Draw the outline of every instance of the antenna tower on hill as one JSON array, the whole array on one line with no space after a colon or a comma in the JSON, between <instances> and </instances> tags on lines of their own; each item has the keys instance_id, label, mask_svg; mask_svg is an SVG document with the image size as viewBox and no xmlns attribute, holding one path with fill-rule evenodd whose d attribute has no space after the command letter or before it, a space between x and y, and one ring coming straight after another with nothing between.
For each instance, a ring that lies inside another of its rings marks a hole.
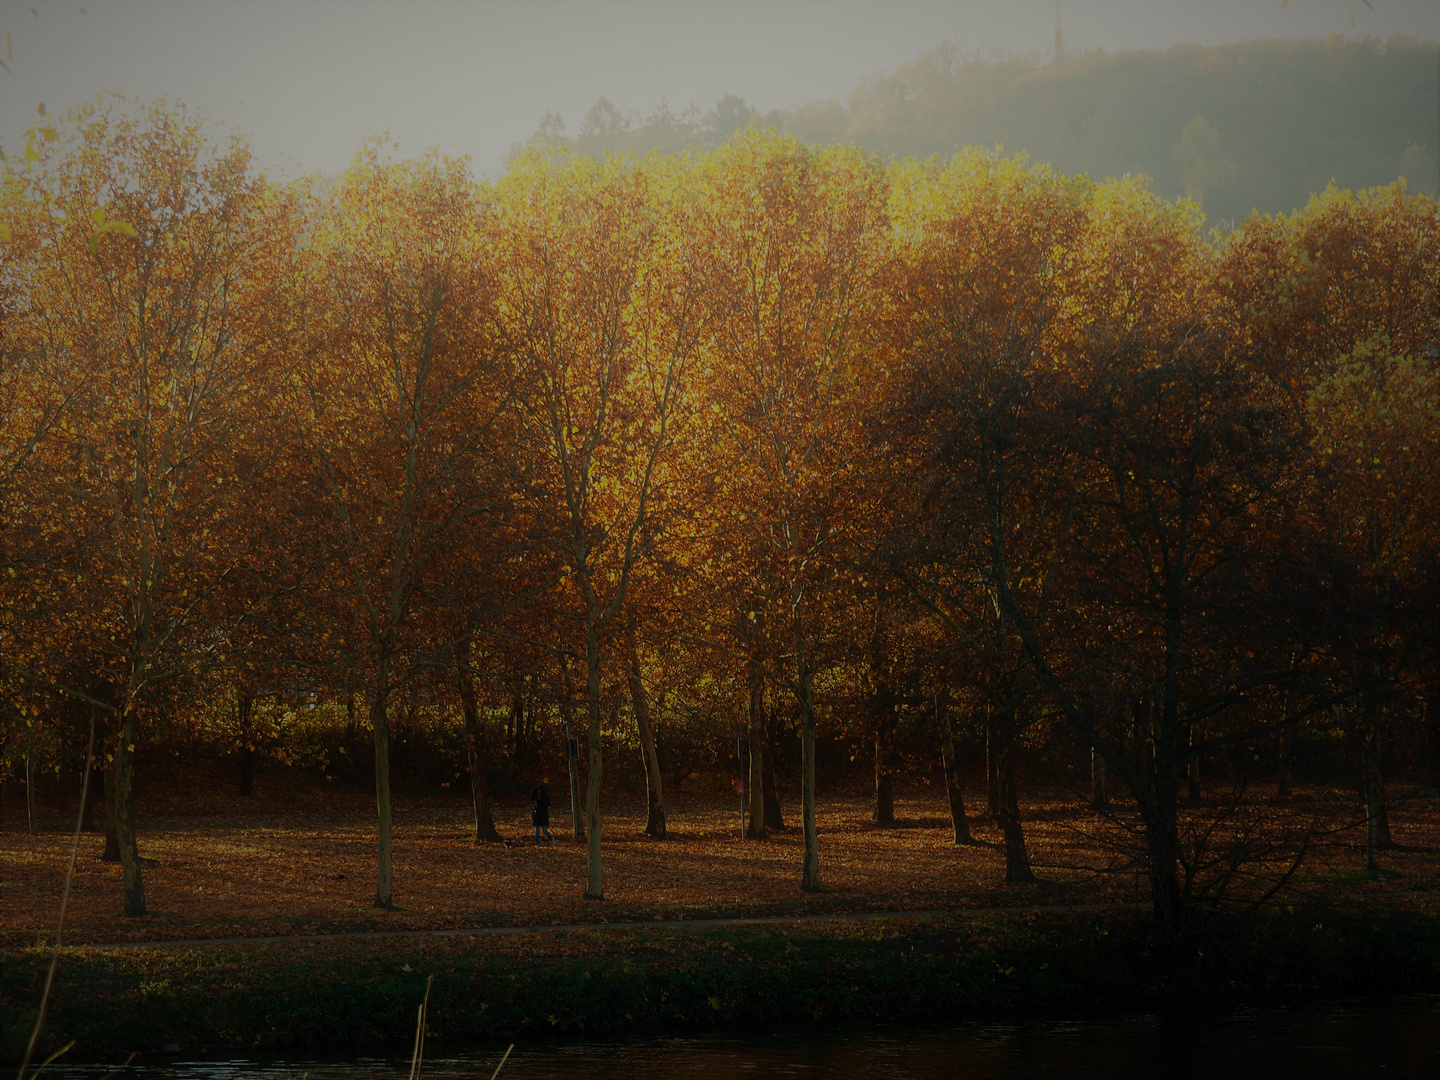
<instances>
[{"instance_id":1,"label":"antenna tower on hill","mask_svg":"<svg viewBox=\"0 0 1440 1080\"><path fill-rule=\"evenodd\" d=\"M1064 51L1061 21L1061 0L1056 0L1055 9L1056 17L1055 34L1054 57L1054 62L1058 63L1064 59Z\"/></svg>"}]
</instances>

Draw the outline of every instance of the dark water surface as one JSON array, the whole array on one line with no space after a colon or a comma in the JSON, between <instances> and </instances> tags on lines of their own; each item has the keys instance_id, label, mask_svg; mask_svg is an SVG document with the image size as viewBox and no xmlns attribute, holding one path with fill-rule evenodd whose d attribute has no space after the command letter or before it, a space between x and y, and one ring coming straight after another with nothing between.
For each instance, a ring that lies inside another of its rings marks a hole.
<instances>
[{"instance_id":1,"label":"dark water surface","mask_svg":"<svg viewBox=\"0 0 1440 1080\"><path fill-rule=\"evenodd\" d=\"M997 1080L1015 1078L1211 1078L1221 1080L1384 1076L1440 1080L1440 994L1383 1000L1369 999L1329 1004L1248 1008L1217 1012L1167 1012L1037 1018L995 1017L893 1025L863 1024L773 1028L746 1034L738 1032L616 1040L519 1042L501 1074L502 1080L711 1080L770 1077L816 1080L874 1078ZM409 1073L409 1055L175 1060L132 1066L122 1080L298 1080L305 1071L311 1080L403 1080ZM423 1074L428 1079L491 1077L505 1044L461 1049L431 1042ZM95 1080L109 1070L100 1066L74 1066L54 1072L78 1080Z\"/></svg>"}]
</instances>

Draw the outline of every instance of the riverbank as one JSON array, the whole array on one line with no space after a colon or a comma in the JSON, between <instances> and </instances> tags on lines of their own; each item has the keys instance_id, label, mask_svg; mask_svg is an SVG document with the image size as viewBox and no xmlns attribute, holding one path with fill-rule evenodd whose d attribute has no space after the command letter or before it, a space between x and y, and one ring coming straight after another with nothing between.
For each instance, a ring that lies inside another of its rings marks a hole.
<instances>
[{"instance_id":1,"label":"riverbank","mask_svg":"<svg viewBox=\"0 0 1440 1080\"><path fill-rule=\"evenodd\" d=\"M1124 1008L1168 1002L1275 1002L1348 994L1440 989L1440 919L1410 912L1308 908L1215 919L1179 948L1155 933L1142 913L1030 914L907 918L728 927L566 929L498 936L366 939L207 946L182 949L66 950L59 969L43 1041L53 1048L75 1038L75 1055L106 1058L176 1046L187 1052L379 1046L412 1038L416 1008L433 976L429 1013L430 1045L505 1037L532 1038L560 1034L617 1034L821 1020L924 1018L1017 1008ZM34 948L0 954L3 1054L18 1055L43 983L49 953Z\"/></svg>"}]
</instances>

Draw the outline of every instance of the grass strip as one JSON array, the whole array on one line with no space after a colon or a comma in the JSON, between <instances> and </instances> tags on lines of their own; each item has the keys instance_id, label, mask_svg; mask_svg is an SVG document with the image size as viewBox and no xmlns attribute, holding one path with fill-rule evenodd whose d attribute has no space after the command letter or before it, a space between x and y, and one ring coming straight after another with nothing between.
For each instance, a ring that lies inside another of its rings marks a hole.
<instances>
[{"instance_id":1,"label":"grass strip","mask_svg":"<svg viewBox=\"0 0 1440 1080\"><path fill-rule=\"evenodd\" d=\"M213 946L184 950L66 951L57 980L43 1044L55 1047L74 1038L79 1056L112 1056L177 1044L187 1051L349 1048L413 1039L415 1010L432 975L428 1038L456 1041L673 1030L809 1020L922 1018L1010 1009L1150 1007L1165 1000L1278 1001L1367 992L1440 989L1440 920L1411 913L1293 911L1212 920L1179 945L1157 934L1140 915L1117 914L954 917L748 927L544 932L501 939L440 938ZM0 955L0 1056L18 1057L44 981L46 954L38 949Z\"/></svg>"}]
</instances>

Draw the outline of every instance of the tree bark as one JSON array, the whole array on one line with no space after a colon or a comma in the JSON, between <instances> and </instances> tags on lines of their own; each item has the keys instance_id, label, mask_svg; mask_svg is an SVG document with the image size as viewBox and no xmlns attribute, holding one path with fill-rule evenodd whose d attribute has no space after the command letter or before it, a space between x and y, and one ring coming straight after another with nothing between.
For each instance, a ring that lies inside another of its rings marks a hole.
<instances>
[{"instance_id":1,"label":"tree bark","mask_svg":"<svg viewBox=\"0 0 1440 1080\"><path fill-rule=\"evenodd\" d=\"M113 764L109 767L103 770L103 777L106 823L106 839L101 861L113 863L121 861L118 834L116 807L116 770Z\"/></svg>"},{"instance_id":2,"label":"tree bark","mask_svg":"<svg viewBox=\"0 0 1440 1080\"><path fill-rule=\"evenodd\" d=\"M503 842L494 822L492 801L488 786L488 749L484 731L479 721L472 677L468 668L468 648L461 652L461 660L467 667L458 673L458 685L465 725L467 745L467 762L471 783L475 830L474 837L477 841Z\"/></svg>"},{"instance_id":3,"label":"tree bark","mask_svg":"<svg viewBox=\"0 0 1440 1080\"><path fill-rule=\"evenodd\" d=\"M766 836L766 809L767 781L765 775L765 754L768 741L764 719L764 674L759 664L752 660L749 666L747 714L749 757L748 784L749 782L747 838L761 839Z\"/></svg>"},{"instance_id":4,"label":"tree bark","mask_svg":"<svg viewBox=\"0 0 1440 1080\"><path fill-rule=\"evenodd\" d=\"M987 707L986 726L986 806L987 814L994 819L998 820L1000 809L999 778L998 773L998 749L993 710Z\"/></svg>"},{"instance_id":5,"label":"tree bark","mask_svg":"<svg viewBox=\"0 0 1440 1080\"><path fill-rule=\"evenodd\" d=\"M576 757L570 757L568 753L568 744L575 740L574 729L574 700L573 687L570 680L569 658L562 653L561 658L563 684L563 696L561 702L561 708L567 746L567 769L569 784L572 825L572 836L576 843L585 842L586 835L578 793L578 742Z\"/></svg>"},{"instance_id":6,"label":"tree bark","mask_svg":"<svg viewBox=\"0 0 1440 1080\"><path fill-rule=\"evenodd\" d=\"M377 804L377 887L374 906L385 910L393 909L392 831L392 812L389 767L389 738L387 706L389 665L387 659L382 659L378 666L376 686L371 690L370 711L375 757L374 769Z\"/></svg>"},{"instance_id":7,"label":"tree bark","mask_svg":"<svg viewBox=\"0 0 1440 1080\"><path fill-rule=\"evenodd\" d=\"M523 727L525 718L525 705L523 686L517 686L512 694L507 727L510 735L510 755L512 766L517 774L523 774L525 768L524 741Z\"/></svg>"},{"instance_id":8,"label":"tree bark","mask_svg":"<svg viewBox=\"0 0 1440 1080\"><path fill-rule=\"evenodd\" d=\"M241 744L240 796L251 797L253 793L254 754L251 724L254 696L252 691L248 687L240 689L238 705L239 732Z\"/></svg>"},{"instance_id":9,"label":"tree bark","mask_svg":"<svg viewBox=\"0 0 1440 1080\"><path fill-rule=\"evenodd\" d=\"M1198 756L1191 758L1187 765L1187 796L1191 803L1197 803L1201 800L1200 762ZM1189 745L1193 751L1194 741L1194 730L1192 726L1188 733Z\"/></svg>"},{"instance_id":10,"label":"tree bark","mask_svg":"<svg viewBox=\"0 0 1440 1080\"><path fill-rule=\"evenodd\" d=\"M762 770L764 809L764 822L766 829L781 832L786 830L781 803L779 799L776 763L776 731L772 721L774 713L765 707L763 688L760 700L760 717L763 728L762 751Z\"/></svg>"},{"instance_id":11,"label":"tree bark","mask_svg":"<svg viewBox=\"0 0 1440 1080\"><path fill-rule=\"evenodd\" d=\"M1284 802L1292 799L1293 783L1293 774L1292 763L1294 751L1293 744L1293 730L1291 725L1287 724L1282 734L1277 786L1277 797Z\"/></svg>"},{"instance_id":12,"label":"tree bark","mask_svg":"<svg viewBox=\"0 0 1440 1080\"><path fill-rule=\"evenodd\" d=\"M603 900L603 866L601 852L600 811L600 787L603 769L601 735L599 629L592 617L586 622L587 705L589 762L585 808L587 837L587 884L583 899L592 900Z\"/></svg>"},{"instance_id":13,"label":"tree bark","mask_svg":"<svg viewBox=\"0 0 1440 1080\"><path fill-rule=\"evenodd\" d=\"M638 647L635 637L632 632L629 636L629 667L627 673L633 711L639 733L647 785L647 821L644 834L657 838L664 838L666 834L666 821L661 774L658 762L651 713L641 674Z\"/></svg>"},{"instance_id":14,"label":"tree bark","mask_svg":"<svg viewBox=\"0 0 1440 1080\"><path fill-rule=\"evenodd\" d=\"M1179 853L1178 834L1178 782L1172 767L1152 770L1154 788L1149 812L1145 814L1145 825L1149 874L1152 890L1152 910L1155 923L1172 936L1179 930L1182 908L1182 898L1177 869Z\"/></svg>"},{"instance_id":15,"label":"tree bark","mask_svg":"<svg viewBox=\"0 0 1440 1080\"><path fill-rule=\"evenodd\" d=\"M1425 693L1425 713L1424 726L1428 755L1428 769L1432 783L1440 786L1440 684L1432 687Z\"/></svg>"},{"instance_id":16,"label":"tree bark","mask_svg":"<svg viewBox=\"0 0 1440 1080\"><path fill-rule=\"evenodd\" d=\"M1108 798L1106 788L1106 769L1104 757L1093 746L1090 752L1091 782L1090 807L1097 811L1103 811L1108 809Z\"/></svg>"},{"instance_id":17,"label":"tree bark","mask_svg":"<svg viewBox=\"0 0 1440 1080\"><path fill-rule=\"evenodd\" d=\"M1367 826L1366 833L1367 869L1372 872L1379 872L1377 852L1393 847L1385 802L1380 756L1381 748L1380 711L1373 692L1366 692L1364 702L1366 722L1362 743L1363 783Z\"/></svg>"},{"instance_id":18,"label":"tree bark","mask_svg":"<svg viewBox=\"0 0 1440 1080\"><path fill-rule=\"evenodd\" d=\"M34 786L34 774L32 757L27 753L24 758L27 821L28 831L31 836L37 835L37 813Z\"/></svg>"},{"instance_id":19,"label":"tree bark","mask_svg":"<svg viewBox=\"0 0 1440 1080\"><path fill-rule=\"evenodd\" d=\"M891 828L895 826L893 781L895 760L894 747L894 694L886 682L877 674L871 705L875 737L874 756L875 790L872 820L878 826Z\"/></svg>"},{"instance_id":20,"label":"tree bark","mask_svg":"<svg viewBox=\"0 0 1440 1080\"><path fill-rule=\"evenodd\" d=\"M100 832L104 829L98 823L95 813L95 806L104 806L104 780L101 770L91 769L83 806L81 829L87 832Z\"/></svg>"},{"instance_id":21,"label":"tree bark","mask_svg":"<svg viewBox=\"0 0 1440 1080\"><path fill-rule=\"evenodd\" d=\"M963 793L956 752L952 716L949 708L948 687L942 686L937 693L935 703L942 734L942 757L948 801L952 820L953 842L956 846L973 843L963 798Z\"/></svg>"},{"instance_id":22,"label":"tree bark","mask_svg":"<svg viewBox=\"0 0 1440 1080\"><path fill-rule=\"evenodd\" d=\"M147 913L140 859L133 821L133 782L134 744L137 728L137 715L134 707L128 707L121 721L115 767L115 811L117 843L121 862L124 894L124 915L132 917L142 916Z\"/></svg>"},{"instance_id":23,"label":"tree bark","mask_svg":"<svg viewBox=\"0 0 1440 1080\"><path fill-rule=\"evenodd\" d=\"M1180 757L1179 751L1179 620L1172 614L1167 616L1164 690L1158 710L1146 705L1141 726L1144 767L1141 771L1142 783L1148 781L1151 794L1150 807L1145 818L1149 872L1152 888L1152 907L1154 920L1172 939L1178 934L1184 913L1178 870L1180 849L1178 823L1179 779L1176 764Z\"/></svg>"},{"instance_id":24,"label":"tree bark","mask_svg":"<svg viewBox=\"0 0 1440 1080\"><path fill-rule=\"evenodd\" d=\"M801 715L802 767L802 824L804 849L801 887L803 892L820 890L816 803L815 721L813 703L813 675L803 639L797 641L797 677Z\"/></svg>"},{"instance_id":25,"label":"tree bark","mask_svg":"<svg viewBox=\"0 0 1440 1080\"><path fill-rule=\"evenodd\" d=\"M1015 728L1013 716L1007 715L995 724L996 752L997 819L1003 835L1005 852L1005 879L1007 883L1026 883L1035 881L1026 849L1018 802L1018 788L1015 770Z\"/></svg>"}]
</instances>

